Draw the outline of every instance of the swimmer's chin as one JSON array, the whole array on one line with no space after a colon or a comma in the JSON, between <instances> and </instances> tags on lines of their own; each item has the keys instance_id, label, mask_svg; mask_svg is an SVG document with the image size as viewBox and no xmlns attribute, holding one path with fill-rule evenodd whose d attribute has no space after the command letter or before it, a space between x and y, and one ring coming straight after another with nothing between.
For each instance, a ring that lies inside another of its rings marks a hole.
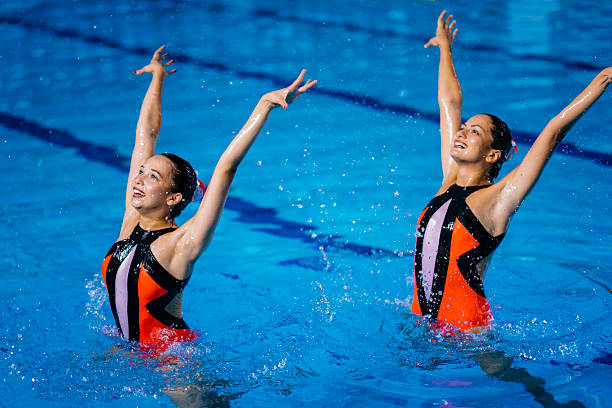
<instances>
[{"instance_id":1,"label":"swimmer's chin","mask_svg":"<svg viewBox=\"0 0 612 408\"><path fill-rule=\"evenodd\" d=\"M132 197L130 204L131 207L137 210L141 209L143 206L143 198L141 197Z\"/></svg>"},{"instance_id":2,"label":"swimmer's chin","mask_svg":"<svg viewBox=\"0 0 612 408\"><path fill-rule=\"evenodd\" d=\"M451 149L450 153L450 157L454 160L457 161L461 161L461 151L458 151L454 149Z\"/></svg>"}]
</instances>

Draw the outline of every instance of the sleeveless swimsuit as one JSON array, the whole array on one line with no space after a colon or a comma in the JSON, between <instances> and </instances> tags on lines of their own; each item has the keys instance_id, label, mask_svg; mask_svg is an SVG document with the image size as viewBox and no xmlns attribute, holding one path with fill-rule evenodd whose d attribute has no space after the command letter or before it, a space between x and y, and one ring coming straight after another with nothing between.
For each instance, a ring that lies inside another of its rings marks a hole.
<instances>
[{"instance_id":1,"label":"sleeveless swimsuit","mask_svg":"<svg viewBox=\"0 0 612 408\"><path fill-rule=\"evenodd\" d=\"M176 279L159 264L149 246L160 236L174 230L170 228L154 231L145 231L137 224L129 238L114 243L104 259L102 267L102 273L109 297L110 304L119 333L126 339L143 343L169 346L173 343L191 341L198 336L191 331L182 318L178 318L167 311L166 307L187 284L188 279L180 280Z\"/></svg>"},{"instance_id":2,"label":"sleeveless swimsuit","mask_svg":"<svg viewBox=\"0 0 612 408\"><path fill-rule=\"evenodd\" d=\"M495 250L503 238L504 234L494 237L485 229L467 205L466 198L474 192L488 186L478 186L462 187L455 184L442 194L432 199L420 215L417 224L417 236L414 265L414 280L415 284L412 305L412 313L442 321L463 330L486 325L491 321L490 306L485 296L483 284L476 266Z\"/></svg>"}]
</instances>

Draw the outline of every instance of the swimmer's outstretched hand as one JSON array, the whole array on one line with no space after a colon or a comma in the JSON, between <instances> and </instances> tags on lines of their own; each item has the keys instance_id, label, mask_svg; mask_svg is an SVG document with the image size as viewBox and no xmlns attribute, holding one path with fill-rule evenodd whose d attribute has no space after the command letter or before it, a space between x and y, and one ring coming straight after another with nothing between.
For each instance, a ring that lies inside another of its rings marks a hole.
<instances>
[{"instance_id":1,"label":"swimmer's outstretched hand","mask_svg":"<svg viewBox=\"0 0 612 408\"><path fill-rule=\"evenodd\" d=\"M432 45L439 47L447 47L452 48L452 44L459 29L453 29L456 23L456 19L450 22L453 17L452 13L445 20L446 13L445 9L440 15L437 22L436 36L431 38L424 46L425 49Z\"/></svg>"},{"instance_id":2,"label":"swimmer's outstretched hand","mask_svg":"<svg viewBox=\"0 0 612 408\"><path fill-rule=\"evenodd\" d=\"M167 46L163 45L157 50L155 52L149 64L138 70L134 70L133 73L137 75L141 75L144 73L157 73L161 74L168 75L175 73L177 69L173 69L169 71L166 71L166 68L170 66L175 60L170 60L164 64L163 60L169 55L167 53L161 54Z\"/></svg>"},{"instance_id":3,"label":"swimmer's outstretched hand","mask_svg":"<svg viewBox=\"0 0 612 408\"><path fill-rule=\"evenodd\" d=\"M269 103L274 107L282 106L286 110L288 105L292 103L304 93L311 88L317 83L317 80L312 81L309 78L304 85L300 86L307 71L303 69L297 79L288 87L265 94L262 98L262 100Z\"/></svg>"},{"instance_id":4,"label":"swimmer's outstretched hand","mask_svg":"<svg viewBox=\"0 0 612 408\"><path fill-rule=\"evenodd\" d=\"M612 67L608 67L601 71L599 75L601 78L603 82L606 87L611 84L612 84Z\"/></svg>"}]
</instances>

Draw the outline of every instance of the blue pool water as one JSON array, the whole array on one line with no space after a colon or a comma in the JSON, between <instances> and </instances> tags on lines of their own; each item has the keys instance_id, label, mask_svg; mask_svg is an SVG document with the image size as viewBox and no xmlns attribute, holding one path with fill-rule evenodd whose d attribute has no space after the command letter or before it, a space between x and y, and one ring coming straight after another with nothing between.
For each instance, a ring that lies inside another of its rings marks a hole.
<instances>
[{"instance_id":1,"label":"blue pool water","mask_svg":"<svg viewBox=\"0 0 612 408\"><path fill-rule=\"evenodd\" d=\"M589 1L495 2L441 1L389 2L189 1L100 2L24 0L0 4L0 60L4 67L0 85L0 153L5 184L0 265L0 407L142 407L175 406L168 394L175 387L199 388L200 405L279 406L540 407L523 385L487 376L473 358L484 350L498 350L515 359L512 365L546 381L544 388L560 402L576 400L589 407L612 406L611 267L612 134L608 131L612 100L609 91L573 129L517 215L488 272L485 287L495 314L491 337L448 338L427 330L406 306L412 295L412 254L416 217L440 183L436 89L437 51L421 47L434 32L437 13L449 7L461 28L454 53L463 88L465 116L488 110L507 120L519 143L519 154L502 172L519 163L534 136L603 68L612 64L612 3ZM179 362L165 362L130 352L116 335L100 272L101 260L119 232L128 157L147 79L132 75L160 44L167 44L179 72L166 81L163 106L164 122L158 149L186 156L203 176L211 173L217 159L263 93L287 84L304 66L320 85L286 111L275 111L240 168L213 243L198 262L183 301L184 319L203 335L194 343L172 350Z\"/></svg>"}]
</instances>

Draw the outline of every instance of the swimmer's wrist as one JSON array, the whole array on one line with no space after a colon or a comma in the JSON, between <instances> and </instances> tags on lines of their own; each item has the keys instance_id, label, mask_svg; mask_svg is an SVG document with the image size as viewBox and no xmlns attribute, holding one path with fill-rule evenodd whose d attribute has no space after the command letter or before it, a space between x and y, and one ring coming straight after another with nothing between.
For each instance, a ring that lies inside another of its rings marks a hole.
<instances>
[{"instance_id":1,"label":"swimmer's wrist","mask_svg":"<svg viewBox=\"0 0 612 408\"><path fill-rule=\"evenodd\" d=\"M263 108L270 110L277 106L279 106L266 98L267 96L267 94L261 97L259 103L257 104Z\"/></svg>"},{"instance_id":2,"label":"swimmer's wrist","mask_svg":"<svg viewBox=\"0 0 612 408\"><path fill-rule=\"evenodd\" d=\"M608 67L600 72L598 75L600 77L604 80L604 86L608 87L607 86L612 82L612 67Z\"/></svg>"},{"instance_id":3,"label":"swimmer's wrist","mask_svg":"<svg viewBox=\"0 0 612 408\"><path fill-rule=\"evenodd\" d=\"M157 79L162 79L165 77L165 73L163 67L157 68L157 67L152 70L153 77Z\"/></svg>"},{"instance_id":4,"label":"swimmer's wrist","mask_svg":"<svg viewBox=\"0 0 612 408\"><path fill-rule=\"evenodd\" d=\"M452 53L452 49L451 44L448 40L444 40L439 42L439 47L441 51L447 51L450 53Z\"/></svg>"}]
</instances>

